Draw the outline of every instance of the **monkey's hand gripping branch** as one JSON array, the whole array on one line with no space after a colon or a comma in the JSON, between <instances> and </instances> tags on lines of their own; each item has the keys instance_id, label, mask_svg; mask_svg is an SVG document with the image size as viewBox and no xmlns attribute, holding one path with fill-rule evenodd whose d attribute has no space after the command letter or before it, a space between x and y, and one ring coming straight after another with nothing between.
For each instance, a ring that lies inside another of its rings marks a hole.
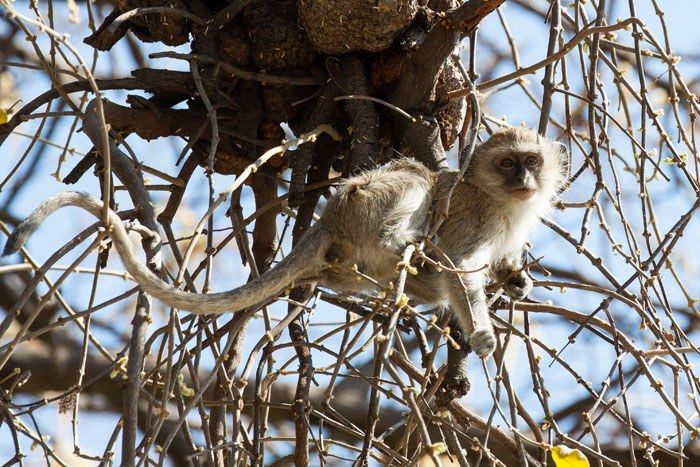
<instances>
[{"instance_id":1,"label":"monkey's hand gripping branch","mask_svg":"<svg viewBox=\"0 0 700 467\"><path fill-rule=\"evenodd\" d=\"M529 294L533 287L533 283L525 270L519 270L513 272L506 277L503 286L504 291L512 300L522 300Z\"/></svg>"}]
</instances>

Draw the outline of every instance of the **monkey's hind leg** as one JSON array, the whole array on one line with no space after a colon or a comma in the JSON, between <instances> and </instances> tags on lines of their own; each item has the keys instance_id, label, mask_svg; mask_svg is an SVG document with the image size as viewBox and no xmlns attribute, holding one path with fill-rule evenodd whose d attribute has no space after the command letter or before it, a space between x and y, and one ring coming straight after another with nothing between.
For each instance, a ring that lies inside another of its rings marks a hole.
<instances>
[{"instance_id":1,"label":"monkey's hind leg","mask_svg":"<svg viewBox=\"0 0 700 467\"><path fill-rule=\"evenodd\" d=\"M462 325L453 312L450 321L450 335L459 347L454 346L450 343L447 347L447 354L446 369L441 389L437 396L440 404L443 405L455 399L459 399L467 394L470 388L470 383L468 377L467 355L471 351L468 336L462 331Z\"/></svg>"}]
</instances>

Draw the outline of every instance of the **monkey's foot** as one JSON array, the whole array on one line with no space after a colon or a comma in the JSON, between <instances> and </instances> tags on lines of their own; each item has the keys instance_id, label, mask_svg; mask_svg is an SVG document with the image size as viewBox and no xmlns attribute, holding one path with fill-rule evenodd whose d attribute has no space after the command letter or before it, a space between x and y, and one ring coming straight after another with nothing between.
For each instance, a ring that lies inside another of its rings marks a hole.
<instances>
[{"instance_id":1,"label":"monkey's foot","mask_svg":"<svg viewBox=\"0 0 700 467\"><path fill-rule=\"evenodd\" d=\"M470 388L470 383L465 373L465 375L446 378L443 382L437 396L438 405L445 405L451 401L462 397L466 395Z\"/></svg>"},{"instance_id":2,"label":"monkey's foot","mask_svg":"<svg viewBox=\"0 0 700 467\"><path fill-rule=\"evenodd\" d=\"M469 344L473 351L481 358L485 358L492 354L496 346L496 340L494 332L491 328L481 327L483 328L476 328L469 338Z\"/></svg>"}]
</instances>

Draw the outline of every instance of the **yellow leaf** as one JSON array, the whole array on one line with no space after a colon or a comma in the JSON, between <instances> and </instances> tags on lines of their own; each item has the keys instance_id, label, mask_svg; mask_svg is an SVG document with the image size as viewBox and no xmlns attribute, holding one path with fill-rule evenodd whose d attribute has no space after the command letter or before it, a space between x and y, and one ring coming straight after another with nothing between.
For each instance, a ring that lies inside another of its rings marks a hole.
<instances>
[{"instance_id":1,"label":"yellow leaf","mask_svg":"<svg viewBox=\"0 0 700 467\"><path fill-rule=\"evenodd\" d=\"M577 449L572 449L562 445L556 445L552 450L552 457L557 467L590 467L589 461L581 451Z\"/></svg>"},{"instance_id":2,"label":"yellow leaf","mask_svg":"<svg viewBox=\"0 0 700 467\"><path fill-rule=\"evenodd\" d=\"M8 122L8 116L5 110L1 108L0 109L0 125L4 124Z\"/></svg>"}]
</instances>

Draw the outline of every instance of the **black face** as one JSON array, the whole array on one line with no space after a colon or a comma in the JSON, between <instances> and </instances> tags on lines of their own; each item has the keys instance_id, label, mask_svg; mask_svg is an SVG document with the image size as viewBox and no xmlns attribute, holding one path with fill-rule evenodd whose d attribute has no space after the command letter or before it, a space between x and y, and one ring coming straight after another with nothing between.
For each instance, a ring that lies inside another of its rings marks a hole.
<instances>
[{"instance_id":1,"label":"black face","mask_svg":"<svg viewBox=\"0 0 700 467\"><path fill-rule=\"evenodd\" d=\"M542 168L543 160L542 156L537 153L524 152L526 153L510 153L495 160L496 169L502 178L502 186L515 197L523 199L527 199L534 195L539 188L538 180Z\"/></svg>"}]
</instances>

